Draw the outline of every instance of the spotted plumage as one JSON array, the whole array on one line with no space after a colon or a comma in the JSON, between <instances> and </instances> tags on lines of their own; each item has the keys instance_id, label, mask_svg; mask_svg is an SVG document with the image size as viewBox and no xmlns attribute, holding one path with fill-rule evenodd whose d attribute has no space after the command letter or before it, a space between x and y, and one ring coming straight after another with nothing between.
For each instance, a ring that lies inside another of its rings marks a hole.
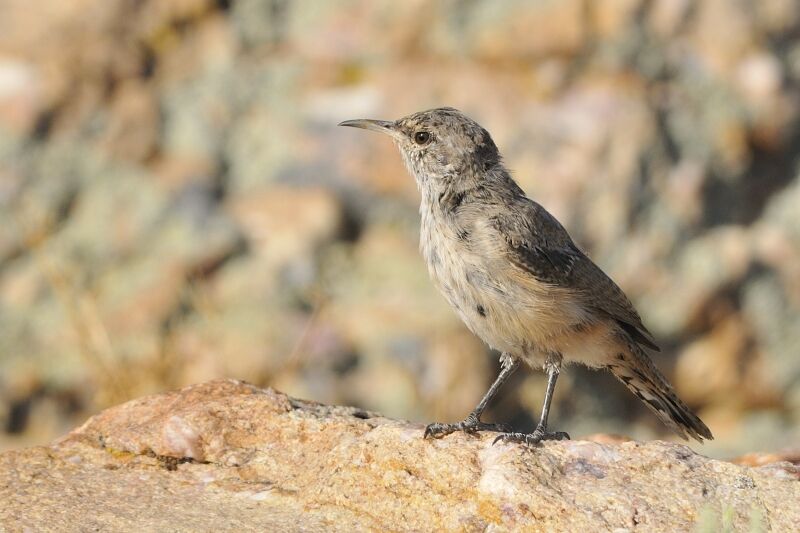
<instances>
[{"instance_id":1,"label":"spotted plumage","mask_svg":"<svg viewBox=\"0 0 800 533\"><path fill-rule=\"evenodd\" d=\"M619 287L577 247L563 226L543 207L526 196L503 165L499 151L486 129L453 108L440 108L413 114L393 122L368 120L347 121L341 124L375 130L390 135L398 146L409 171L414 177L421 192L421 221L420 248L433 281L470 330L502 354L502 372L474 411L462 422L455 424L433 424L426 429L427 436L439 437L456 430L498 429L479 420L485 407L521 360L548 372L548 386L539 426L532 434L504 433L500 438L531 443L548 438L563 438L567 434L547 432L547 420L552 394L562 363L581 363L593 368L608 369L667 425L683 436L712 439L711 431L677 397L672 388L652 362L644 349L659 349L632 304Z\"/></svg>"}]
</instances>

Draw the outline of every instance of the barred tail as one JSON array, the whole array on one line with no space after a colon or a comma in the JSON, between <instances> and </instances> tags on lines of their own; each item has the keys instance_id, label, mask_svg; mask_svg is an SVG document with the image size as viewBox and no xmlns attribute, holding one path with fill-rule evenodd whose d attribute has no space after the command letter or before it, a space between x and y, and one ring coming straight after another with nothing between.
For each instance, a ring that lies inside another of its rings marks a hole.
<instances>
[{"instance_id":1,"label":"barred tail","mask_svg":"<svg viewBox=\"0 0 800 533\"><path fill-rule=\"evenodd\" d=\"M609 365L609 369L629 390L646 404L663 423L685 439L690 437L702 442L703 439L713 439L713 435L708 428L677 396L671 386L640 347L636 345L632 345L627 353L620 353L614 363Z\"/></svg>"}]
</instances>

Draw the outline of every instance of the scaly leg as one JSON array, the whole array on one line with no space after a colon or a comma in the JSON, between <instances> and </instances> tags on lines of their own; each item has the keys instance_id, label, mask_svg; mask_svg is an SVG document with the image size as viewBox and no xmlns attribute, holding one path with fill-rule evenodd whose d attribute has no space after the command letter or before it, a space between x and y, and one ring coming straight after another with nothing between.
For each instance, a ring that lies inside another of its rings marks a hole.
<instances>
[{"instance_id":1,"label":"scaly leg","mask_svg":"<svg viewBox=\"0 0 800 533\"><path fill-rule=\"evenodd\" d=\"M504 352L501 357L501 370L494 382L473 411L461 422L449 424L443 423L434 423L427 426L424 433L424 438L440 438L459 430L468 433L475 433L479 431L508 431L507 425L486 423L480 421L480 417L490 402L494 398L501 387L519 366L519 361L508 354Z\"/></svg>"},{"instance_id":2,"label":"scaly leg","mask_svg":"<svg viewBox=\"0 0 800 533\"><path fill-rule=\"evenodd\" d=\"M521 433L504 433L500 435L495 439L494 443L499 441L508 442L519 442L531 445L538 443L543 440L567 440L571 437L565 432L547 432L547 423L552 399L556 383L560 370L560 366L556 363L548 363L547 367L548 375L548 382L541 415L540 420L535 430L531 434Z\"/></svg>"}]
</instances>

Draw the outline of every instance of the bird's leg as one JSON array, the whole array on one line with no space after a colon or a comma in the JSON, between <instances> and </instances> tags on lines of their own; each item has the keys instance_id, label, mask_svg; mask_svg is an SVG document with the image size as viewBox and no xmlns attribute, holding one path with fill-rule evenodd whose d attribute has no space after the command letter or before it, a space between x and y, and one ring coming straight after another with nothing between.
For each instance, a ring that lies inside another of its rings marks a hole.
<instances>
[{"instance_id":1,"label":"bird's leg","mask_svg":"<svg viewBox=\"0 0 800 533\"><path fill-rule=\"evenodd\" d=\"M543 440L566 440L570 439L569 435L564 432L547 432L547 422L553 395L556 383L560 370L560 358L556 359L548 358L546 365L548 376L548 382L541 415L539 423L533 432L528 434L524 433L504 433L498 436L494 442L502 441L507 442L519 442L529 444L536 444Z\"/></svg>"},{"instance_id":2,"label":"bird's leg","mask_svg":"<svg viewBox=\"0 0 800 533\"><path fill-rule=\"evenodd\" d=\"M474 433L478 431L508 431L508 427L502 424L485 423L480 421L481 415L490 402L494 398L501 387L519 366L519 360L504 352L501 356L501 370L494 382L473 411L461 422L448 424L444 423L434 423L427 426L424 433L424 438L440 438L459 430L468 433Z\"/></svg>"}]
</instances>

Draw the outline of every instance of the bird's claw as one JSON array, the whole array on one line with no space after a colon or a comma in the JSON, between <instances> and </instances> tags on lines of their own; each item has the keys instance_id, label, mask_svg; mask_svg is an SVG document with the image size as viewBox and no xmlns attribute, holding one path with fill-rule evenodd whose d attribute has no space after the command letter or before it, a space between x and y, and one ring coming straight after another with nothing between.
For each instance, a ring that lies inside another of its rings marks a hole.
<instances>
[{"instance_id":1,"label":"bird's claw","mask_svg":"<svg viewBox=\"0 0 800 533\"><path fill-rule=\"evenodd\" d=\"M530 445L534 445L546 440L570 440L570 436L565 432L549 432L544 428L540 426L535 429L532 433L504 433L496 437L492 444L495 444L500 441L509 443L514 442Z\"/></svg>"},{"instance_id":2,"label":"bird's claw","mask_svg":"<svg viewBox=\"0 0 800 533\"><path fill-rule=\"evenodd\" d=\"M424 439L433 438L438 439L457 431L462 431L468 434L474 434L480 431L488 431L506 433L510 430L508 425L496 423L485 423L480 421L473 417L468 417L465 420L457 423L434 423L430 424L425 428L424 435Z\"/></svg>"}]
</instances>

